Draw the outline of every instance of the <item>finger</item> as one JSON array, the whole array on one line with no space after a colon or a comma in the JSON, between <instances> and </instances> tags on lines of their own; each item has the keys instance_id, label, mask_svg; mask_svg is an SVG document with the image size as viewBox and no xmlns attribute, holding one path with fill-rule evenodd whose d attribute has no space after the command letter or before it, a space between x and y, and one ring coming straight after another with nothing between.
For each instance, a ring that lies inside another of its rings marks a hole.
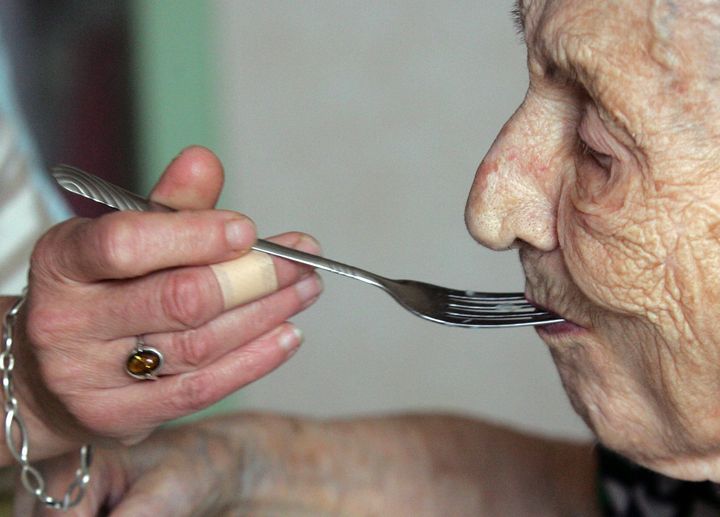
<instances>
[{"instance_id":1,"label":"finger","mask_svg":"<svg viewBox=\"0 0 720 517\"><path fill-rule=\"evenodd\" d=\"M200 146L192 146L183 150L168 166L150 195L151 200L178 209L192 210L212 208L216 204L223 186L224 177L222 164L212 151Z\"/></svg>"},{"instance_id":2,"label":"finger","mask_svg":"<svg viewBox=\"0 0 720 517\"><path fill-rule=\"evenodd\" d=\"M234 349L241 347L276 327L313 303L322 292L322 284L317 274L312 273L295 284L255 302L224 313L204 326L188 331L148 335L144 337L146 345L160 350L164 357L161 375L170 375L188 372L208 365ZM124 355L117 358L119 365Z\"/></svg>"},{"instance_id":3,"label":"finger","mask_svg":"<svg viewBox=\"0 0 720 517\"><path fill-rule=\"evenodd\" d=\"M151 331L152 327L157 325L156 319L163 317L160 313L154 314L151 305L136 305L124 303L109 290L89 300L80 300L76 313L84 320L76 324L85 328L83 338L91 341L97 339L105 342L100 346L92 346L92 354L87 353L87 347L77 347L75 340L65 343L47 338L48 351L53 354L53 361L62 361L65 367L51 371L55 384L61 386L75 386L79 383L100 390L124 387L130 382L136 382L129 378L125 370L126 359L136 346L136 335L144 335L146 344L160 351L165 359L160 374L188 370L191 365L205 364L221 356L229 350L268 332L314 301L314 290L322 288L321 282L313 285L314 279L298 284L299 280L310 273L310 267L296 265L288 261L276 259L277 276L281 291L237 309L223 313L218 295L215 308L218 317L209 317L208 322L197 326L198 330L181 330L177 332ZM319 247L315 240L305 234L289 233L269 239L274 242L310 253L319 253ZM122 299L140 298L147 295L145 287ZM55 319L45 317L36 321L35 330L51 321ZM205 309L210 302L206 301L198 304ZM109 318L100 316L108 313L114 316ZM118 340L107 336L124 336ZM62 309L57 315L62 318Z\"/></svg>"},{"instance_id":4,"label":"finger","mask_svg":"<svg viewBox=\"0 0 720 517\"><path fill-rule=\"evenodd\" d=\"M153 429L160 423L193 413L207 407L246 385L266 375L279 366L295 353L302 340L302 332L290 323L284 323L272 331L229 353L207 366L184 374L161 377L156 381L136 381L122 388L122 396L116 397L113 409L104 416L104 426L108 429L122 429L125 436L135 436ZM96 390L88 394L83 401L85 406L96 407L107 402L105 390Z\"/></svg>"},{"instance_id":5,"label":"finger","mask_svg":"<svg viewBox=\"0 0 720 517\"><path fill-rule=\"evenodd\" d=\"M310 267L267 255L259 252L245 255L233 263L232 275L217 276L217 271L207 267L182 268L164 271L120 284L108 283L97 286L91 295L75 302L79 314L99 339L112 339L142 334L177 331L199 328L226 310L257 299L297 282L302 275L310 271ZM319 250L317 242L309 236L294 232L272 238L272 242L316 254ZM243 262L250 262L251 267L243 267ZM107 318L106 314L113 314L112 318Z\"/></svg>"},{"instance_id":6,"label":"finger","mask_svg":"<svg viewBox=\"0 0 720 517\"><path fill-rule=\"evenodd\" d=\"M56 227L46 234L37 245L33 255L33 270L37 273L84 283L103 280L132 278L165 268L222 262L235 258L243 251L251 247L256 238L254 225L250 219L238 213L226 211L195 211L171 213L144 213L132 212L114 213L94 220L74 219Z\"/></svg>"},{"instance_id":7,"label":"finger","mask_svg":"<svg viewBox=\"0 0 720 517\"><path fill-rule=\"evenodd\" d=\"M187 331L144 335L144 347L154 349L162 355L162 366L155 372L161 377L189 372L207 366L235 349L240 348L281 325L287 320L316 301L322 290L322 283L314 272L299 282L256 302L224 313L200 328ZM135 338L126 338L95 354L96 359L113 367L94 372L84 371L83 378L97 388L107 389L126 386L130 380L124 368L129 357L137 345ZM73 372L65 372L72 376Z\"/></svg>"},{"instance_id":8,"label":"finger","mask_svg":"<svg viewBox=\"0 0 720 517\"><path fill-rule=\"evenodd\" d=\"M288 322L243 346L234 350L207 366L187 373L168 377L160 380L168 382L157 383L160 398L167 403L155 413L154 418L160 417L164 420L169 420L204 409L241 388L265 376L277 368L294 354L302 343L303 335L299 328ZM133 386L139 391L140 386Z\"/></svg>"}]
</instances>

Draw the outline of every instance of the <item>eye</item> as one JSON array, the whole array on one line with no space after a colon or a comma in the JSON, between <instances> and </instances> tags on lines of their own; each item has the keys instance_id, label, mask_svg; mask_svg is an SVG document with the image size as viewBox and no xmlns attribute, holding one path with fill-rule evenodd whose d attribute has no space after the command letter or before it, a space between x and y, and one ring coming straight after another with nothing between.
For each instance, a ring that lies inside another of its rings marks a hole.
<instances>
[{"instance_id":1,"label":"eye","mask_svg":"<svg viewBox=\"0 0 720 517\"><path fill-rule=\"evenodd\" d=\"M623 145L608 127L597 105L590 100L580 115L575 136L575 168L573 205L580 213L598 215L621 209L624 205L625 196L629 191L627 186L632 177L628 172L627 161L627 154Z\"/></svg>"},{"instance_id":2,"label":"eye","mask_svg":"<svg viewBox=\"0 0 720 517\"><path fill-rule=\"evenodd\" d=\"M600 167L609 173L612 166L616 146L613 145L613 139L608 132L600 117L597 109L592 103L588 103L582 115L577 128L577 137L579 153L583 163L590 163Z\"/></svg>"},{"instance_id":3,"label":"eye","mask_svg":"<svg viewBox=\"0 0 720 517\"><path fill-rule=\"evenodd\" d=\"M599 166L607 170L611 168L613 159L610 155L600 152L593 148L578 135L578 145L580 154L587 157L595 162Z\"/></svg>"}]
</instances>

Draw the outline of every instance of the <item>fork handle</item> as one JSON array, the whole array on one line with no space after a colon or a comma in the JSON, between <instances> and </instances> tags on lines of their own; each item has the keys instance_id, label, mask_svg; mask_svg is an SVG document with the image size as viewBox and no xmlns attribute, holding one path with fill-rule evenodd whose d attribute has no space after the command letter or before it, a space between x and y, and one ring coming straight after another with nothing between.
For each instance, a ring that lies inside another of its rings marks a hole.
<instances>
[{"instance_id":1,"label":"fork handle","mask_svg":"<svg viewBox=\"0 0 720 517\"><path fill-rule=\"evenodd\" d=\"M172 212L176 209L152 201L77 168L66 165L58 165L53 168L53 175L60 185L68 191L119 210L142 211L155 211ZM379 277L367 271L321 257L278 245L258 238L252 249L269 254L359 280L379 287L383 287Z\"/></svg>"},{"instance_id":2,"label":"fork handle","mask_svg":"<svg viewBox=\"0 0 720 517\"><path fill-rule=\"evenodd\" d=\"M378 279L376 275L364 270L322 257L279 245L262 239L258 239L252 249L289 260L311 266L344 276L350 277L375 286L382 287L381 283Z\"/></svg>"}]
</instances>

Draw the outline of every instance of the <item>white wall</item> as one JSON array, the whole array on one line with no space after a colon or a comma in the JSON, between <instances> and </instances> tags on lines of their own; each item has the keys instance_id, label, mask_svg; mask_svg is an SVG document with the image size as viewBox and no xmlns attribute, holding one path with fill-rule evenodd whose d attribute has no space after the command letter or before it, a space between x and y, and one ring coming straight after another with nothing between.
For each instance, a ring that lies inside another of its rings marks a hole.
<instances>
[{"instance_id":1,"label":"white wall","mask_svg":"<svg viewBox=\"0 0 720 517\"><path fill-rule=\"evenodd\" d=\"M326 255L388 276L419 279L453 287L501 291L523 289L523 281L515 252L499 253L483 250L466 234L463 218L465 199L477 165L503 123L522 100L527 83L524 49L509 20L510 1L262 1L226 1L212 2L217 76L217 98L221 119L221 151L229 178L222 204L251 214L264 236L295 228L314 234L323 244ZM326 293L312 309L295 320L305 331L306 341L299 354L277 372L241 392L237 401L244 406L326 415L405 409L450 409L556 434L587 436L585 428L570 408L546 349L532 330L464 330L433 325L408 314L377 289L325 273Z\"/></svg>"}]
</instances>

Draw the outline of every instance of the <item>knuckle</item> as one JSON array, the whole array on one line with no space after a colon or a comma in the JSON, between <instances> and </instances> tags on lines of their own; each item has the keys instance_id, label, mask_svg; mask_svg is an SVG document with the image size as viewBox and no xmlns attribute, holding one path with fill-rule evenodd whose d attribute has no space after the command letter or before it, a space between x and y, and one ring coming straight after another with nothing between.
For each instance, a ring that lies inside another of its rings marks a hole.
<instances>
[{"instance_id":1,"label":"knuckle","mask_svg":"<svg viewBox=\"0 0 720 517\"><path fill-rule=\"evenodd\" d=\"M179 270L168 275L161 288L161 305L164 317L170 322L182 328L195 328L205 322L204 311L206 297L196 269Z\"/></svg>"},{"instance_id":2,"label":"knuckle","mask_svg":"<svg viewBox=\"0 0 720 517\"><path fill-rule=\"evenodd\" d=\"M50 241L51 239L51 231L43 235L36 243L33 249L30 260L30 270L37 272L52 269L52 263L51 259L53 255L49 248L51 247Z\"/></svg>"},{"instance_id":3,"label":"knuckle","mask_svg":"<svg viewBox=\"0 0 720 517\"><path fill-rule=\"evenodd\" d=\"M210 345L206 338L203 337L201 333L194 330L187 331L174 334L173 339L174 340L173 349L177 350L179 356L179 360L185 365L191 367L196 368L204 365L210 356Z\"/></svg>"},{"instance_id":4,"label":"knuckle","mask_svg":"<svg viewBox=\"0 0 720 517\"><path fill-rule=\"evenodd\" d=\"M60 276L59 263L62 257L58 254L57 245L58 240L62 238L59 234L62 226L67 226L67 222L52 228L41 236L35 244L30 257L30 271L31 279L36 280L43 278L56 278Z\"/></svg>"},{"instance_id":5,"label":"knuckle","mask_svg":"<svg viewBox=\"0 0 720 517\"><path fill-rule=\"evenodd\" d=\"M238 362L241 364L244 377L248 380L254 380L259 378L266 373L268 368L267 363L267 358L263 352L263 347L249 348L246 354L244 354Z\"/></svg>"},{"instance_id":6,"label":"knuckle","mask_svg":"<svg viewBox=\"0 0 720 517\"><path fill-rule=\"evenodd\" d=\"M237 389L261 378L278 366L286 355L282 350L278 343L274 342L275 337L269 336L263 336L252 341L245 346L234 355L232 368L236 373L233 381Z\"/></svg>"},{"instance_id":7,"label":"knuckle","mask_svg":"<svg viewBox=\"0 0 720 517\"><path fill-rule=\"evenodd\" d=\"M136 260L137 233L126 219L106 217L108 218L98 220L95 235L95 247L100 267L115 271L126 271L132 267Z\"/></svg>"},{"instance_id":8,"label":"knuckle","mask_svg":"<svg viewBox=\"0 0 720 517\"><path fill-rule=\"evenodd\" d=\"M259 337L271 328L271 325L280 319L276 315L278 308L270 303L264 298L255 301L243 307L243 314L247 317L244 323L243 331L249 335L255 337Z\"/></svg>"},{"instance_id":9,"label":"knuckle","mask_svg":"<svg viewBox=\"0 0 720 517\"><path fill-rule=\"evenodd\" d=\"M213 402L213 383L207 372L193 372L182 376L179 380L179 388L173 400L174 406L183 413L191 413L203 409Z\"/></svg>"}]
</instances>

